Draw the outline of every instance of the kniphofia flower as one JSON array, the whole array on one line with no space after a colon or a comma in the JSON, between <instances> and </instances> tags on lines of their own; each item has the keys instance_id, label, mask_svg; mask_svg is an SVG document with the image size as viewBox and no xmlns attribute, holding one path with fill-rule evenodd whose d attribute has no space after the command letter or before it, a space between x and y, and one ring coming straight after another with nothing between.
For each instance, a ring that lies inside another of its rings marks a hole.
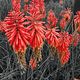
<instances>
[{"instance_id":1,"label":"kniphofia flower","mask_svg":"<svg viewBox=\"0 0 80 80\"><path fill-rule=\"evenodd\" d=\"M27 26L28 32L29 32L31 37L30 42L30 44L33 49L40 48L42 47L44 38L45 38L44 31L45 31L44 28L43 24L44 22L42 20L44 17L42 13L40 11L40 5L41 1L40 4L38 0L32 0L31 4L29 6L29 13L28 11L29 16L26 16L27 21L26 24L28 24L28 28Z\"/></svg>"},{"instance_id":2,"label":"kniphofia flower","mask_svg":"<svg viewBox=\"0 0 80 80\"><path fill-rule=\"evenodd\" d=\"M9 12L7 17L6 17L4 21L5 21L6 25L6 30L5 28L6 35L8 39L8 41L9 41L11 46L12 46L14 51L17 52L23 52L24 53L26 49L26 48L29 43L28 41L30 36L29 35L26 28L25 28L23 24L24 24L24 22L25 18L23 16L25 15L21 12L18 12L12 11L10 12Z\"/></svg>"},{"instance_id":3,"label":"kniphofia flower","mask_svg":"<svg viewBox=\"0 0 80 80\"><path fill-rule=\"evenodd\" d=\"M61 21L60 22L60 26L63 30L64 29L69 21L70 21L72 11L71 13L71 9L68 8L66 9L60 12L62 13L60 14L62 17Z\"/></svg>"},{"instance_id":4,"label":"kniphofia flower","mask_svg":"<svg viewBox=\"0 0 80 80\"><path fill-rule=\"evenodd\" d=\"M21 6L20 5L21 0L11 0L13 9L15 11L20 11Z\"/></svg>"},{"instance_id":5,"label":"kniphofia flower","mask_svg":"<svg viewBox=\"0 0 80 80\"><path fill-rule=\"evenodd\" d=\"M59 41L59 46L56 48L60 51L59 52L65 51L68 47L69 48L70 45L72 41L72 35L67 32L62 32L60 33L61 37L60 36L61 39Z\"/></svg>"},{"instance_id":6,"label":"kniphofia flower","mask_svg":"<svg viewBox=\"0 0 80 80\"><path fill-rule=\"evenodd\" d=\"M74 18L75 29L76 28L80 33L80 11L76 12L76 14Z\"/></svg>"},{"instance_id":7,"label":"kniphofia flower","mask_svg":"<svg viewBox=\"0 0 80 80\"><path fill-rule=\"evenodd\" d=\"M24 25L26 18L23 16L25 16L23 12L20 11L20 6L21 8L20 4L20 0L12 0L12 5L13 9L9 12L7 16L4 20L5 24L6 24L5 29L5 33L7 37L9 42L13 49L16 54L17 52L17 57L19 62L21 66L21 68L26 68L27 66L25 56L25 52L27 48L27 47L29 44L30 35L29 34L27 31L27 30L24 26Z\"/></svg>"},{"instance_id":8,"label":"kniphofia flower","mask_svg":"<svg viewBox=\"0 0 80 80\"><path fill-rule=\"evenodd\" d=\"M59 38L60 36L58 32L57 33L55 28L57 23L57 19L54 14L52 10L50 10L48 14L47 21L48 22L47 26L47 30L45 36L46 34L46 39L48 43L51 47L57 47L58 45Z\"/></svg>"},{"instance_id":9,"label":"kniphofia flower","mask_svg":"<svg viewBox=\"0 0 80 80\"><path fill-rule=\"evenodd\" d=\"M57 46L58 53L61 63L62 64L66 64L64 63L68 62L70 55L69 47L72 42L72 35L67 32L61 32L61 40L58 41L60 41L58 47Z\"/></svg>"},{"instance_id":10,"label":"kniphofia flower","mask_svg":"<svg viewBox=\"0 0 80 80\"><path fill-rule=\"evenodd\" d=\"M56 25L58 21L58 20L52 10L51 9L48 13L47 21L51 28L52 27L56 27Z\"/></svg>"},{"instance_id":11,"label":"kniphofia flower","mask_svg":"<svg viewBox=\"0 0 80 80\"><path fill-rule=\"evenodd\" d=\"M70 52L67 48L65 51L63 51L60 53L59 54L60 61L62 65L63 65L69 61L70 56Z\"/></svg>"},{"instance_id":12,"label":"kniphofia flower","mask_svg":"<svg viewBox=\"0 0 80 80\"><path fill-rule=\"evenodd\" d=\"M57 47L59 43L60 35L57 31L56 33L56 31L53 27L53 29L48 29L46 33L46 39L48 43L51 47L55 47L56 48Z\"/></svg>"}]
</instances>

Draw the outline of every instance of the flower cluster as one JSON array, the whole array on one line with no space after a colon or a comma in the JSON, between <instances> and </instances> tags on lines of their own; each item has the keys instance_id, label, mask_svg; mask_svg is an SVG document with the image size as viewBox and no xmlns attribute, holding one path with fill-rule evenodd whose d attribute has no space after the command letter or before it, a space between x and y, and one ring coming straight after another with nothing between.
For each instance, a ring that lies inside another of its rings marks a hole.
<instances>
[{"instance_id":1,"label":"flower cluster","mask_svg":"<svg viewBox=\"0 0 80 80\"><path fill-rule=\"evenodd\" d=\"M52 10L50 10L48 14L47 21L48 21L46 34L45 33L46 39L49 45L53 47L57 47L58 45L59 40L60 36L60 35L58 32L57 33L55 28L58 21L54 14Z\"/></svg>"},{"instance_id":2,"label":"flower cluster","mask_svg":"<svg viewBox=\"0 0 80 80\"><path fill-rule=\"evenodd\" d=\"M24 20L27 18L23 18L23 15L25 15L21 12L20 12L13 11L9 12L7 17L4 19L4 21L6 25L5 29L5 33L7 37L9 42L10 42L10 46L11 44L15 52L23 52L26 50L26 46L29 44L28 40L29 42L29 37L30 37L29 33L28 33L26 28L25 28L23 24L24 24Z\"/></svg>"},{"instance_id":3,"label":"flower cluster","mask_svg":"<svg viewBox=\"0 0 80 80\"><path fill-rule=\"evenodd\" d=\"M44 9L43 11L44 7L41 8L40 5L39 1L37 0L32 0L32 1L29 7L29 11L28 12L29 16L26 15L25 18L26 16L27 24L25 25L28 25L26 29L28 29L28 33L29 32L31 37L30 42L30 44L33 49L38 48L40 48L41 47L43 43L43 39L45 38L44 34L45 30L44 29L45 27L43 25L44 22L42 20L44 17L43 12L44 14ZM42 7L43 5L43 3L41 3ZM41 2L43 2L42 0Z\"/></svg>"},{"instance_id":4,"label":"flower cluster","mask_svg":"<svg viewBox=\"0 0 80 80\"><path fill-rule=\"evenodd\" d=\"M67 24L70 20L71 16L71 10L70 9L66 9L62 11L60 15L62 18L60 22L60 26L63 30L65 28Z\"/></svg>"},{"instance_id":5,"label":"flower cluster","mask_svg":"<svg viewBox=\"0 0 80 80\"><path fill-rule=\"evenodd\" d=\"M72 35L71 35L67 32L61 32L61 34L60 32L61 36L58 47L57 46L57 50L58 50L61 63L64 64L67 62L68 62L70 55L69 47L72 41Z\"/></svg>"},{"instance_id":6,"label":"flower cluster","mask_svg":"<svg viewBox=\"0 0 80 80\"><path fill-rule=\"evenodd\" d=\"M21 0L11 0L12 2L12 9L8 14L3 21L0 21L0 31L3 31L7 37L8 40L10 44L14 51L15 52L16 52L20 61L23 65L26 64L25 59L25 52L28 46L28 45L32 47L33 53L29 62L29 67L30 65L33 70L36 68L38 61L38 60L40 61L42 57L41 56L41 49L43 46L46 39L47 42L50 46L50 48L54 48L59 56L60 61L62 65L63 65L68 62L70 55L69 46L72 44L76 45L79 41L80 36L78 32L80 32L80 11L78 11L74 17L74 21L75 31L71 34L70 34L66 31L65 30L65 26L69 23L71 16L71 9L65 9L60 13L61 19L59 20L56 16L53 10L51 9L49 10L48 15L46 15L46 11L45 7L44 0L31 0L29 5L28 3L27 5L28 1L29 0L24 0L25 5L24 6L24 10L21 11L21 6L20 4ZM77 33L77 37L73 37L76 35ZM58 29L56 28L60 28L61 30ZM60 2L61 4L63 3L61 2ZM59 0L61 1L63 0ZM47 20L44 20L45 19Z\"/></svg>"},{"instance_id":7,"label":"flower cluster","mask_svg":"<svg viewBox=\"0 0 80 80\"><path fill-rule=\"evenodd\" d=\"M77 28L80 33L80 11L78 11L75 16L74 18L75 28Z\"/></svg>"}]
</instances>

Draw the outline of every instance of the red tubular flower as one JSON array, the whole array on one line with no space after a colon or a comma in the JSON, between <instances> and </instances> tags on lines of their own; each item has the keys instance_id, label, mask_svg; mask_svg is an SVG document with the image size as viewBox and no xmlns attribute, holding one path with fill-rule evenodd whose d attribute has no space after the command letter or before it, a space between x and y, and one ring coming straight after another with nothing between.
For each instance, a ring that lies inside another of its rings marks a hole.
<instances>
[{"instance_id":1,"label":"red tubular flower","mask_svg":"<svg viewBox=\"0 0 80 80\"><path fill-rule=\"evenodd\" d=\"M33 49L40 48L42 47L44 38L45 38L44 33L44 28L41 23L37 22L39 23L34 23L26 28L28 29L28 30L31 36L30 42L30 46L31 45Z\"/></svg>"},{"instance_id":2,"label":"red tubular flower","mask_svg":"<svg viewBox=\"0 0 80 80\"><path fill-rule=\"evenodd\" d=\"M70 21L71 15L71 10L69 9L65 9L67 10L63 10L60 15L62 16L62 18L60 22L60 26L63 30L65 28L66 24Z\"/></svg>"},{"instance_id":3,"label":"red tubular flower","mask_svg":"<svg viewBox=\"0 0 80 80\"><path fill-rule=\"evenodd\" d=\"M42 14L45 19L46 14L44 2L44 0L38 0L40 13Z\"/></svg>"},{"instance_id":4,"label":"red tubular flower","mask_svg":"<svg viewBox=\"0 0 80 80\"><path fill-rule=\"evenodd\" d=\"M48 43L51 47L57 47L59 43L60 35L59 33L54 30L56 29L48 29L46 33L46 39Z\"/></svg>"},{"instance_id":5,"label":"red tubular flower","mask_svg":"<svg viewBox=\"0 0 80 80\"><path fill-rule=\"evenodd\" d=\"M61 39L59 41L59 46L57 48L59 52L65 51L68 47L69 48L70 45L72 41L72 35L70 34L67 33L69 32L61 32Z\"/></svg>"},{"instance_id":6,"label":"red tubular flower","mask_svg":"<svg viewBox=\"0 0 80 80\"><path fill-rule=\"evenodd\" d=\"M76 23L80 23L80 11L77 11L75 16L74 19L75 24Z\"/></svg>"},{"instance_id":7,"label":"red tubular flower","mask_svg":"<svg viewBox=\"0 0 80 80\"><path fill-rule=\"evenodd\" d=\"M3 31L2 21L1 23L0 21L0 31Z\"/></svg>"},{"instance_id":8,"label":"red tubular flower","mask_svg":"<svg viewBox=\"0 0 80 80\"><path fill-rule=\"evenodd\" d=\"M70 52L67 48L66 51L64 51L58 55L60 56L60 61L62 65L63 65L69 61L70 56Z\"/></svg>"},{"instance_id":9,"label":"red tubular flower","mask_svg":"<svg viewBox=\"0 0 80 80\"><path fill-rule=\"evenodd\" d=\"M47 23L48 28L47 26L48 31L47 29L46 33L45 37L46 35L46 39L48 43L51 47L57 47L58 45L59 40L60 36L60 35L57 31L56 33L56 29L53 27L56 27L57 21L57 19L54 14L52 10L50 10L48 14L47 21L48 19L48 25Z\"/></svg>"},{"instance_id":10,"label":"red tubular flower","mask_svg":"<svg viewBox=\"0 0 80 80\"><path fill-rule=\"evenodd\" d=\"M31 35L30 44L33 49L40 48L41 48L41 47L43 43L43 41L45 37L44 32L44 28L43 23L45 23L41 20L44 18L42 14L40 13L38 0L32 0L31 5L29 7L29 12L28 12L30 16L26 16L27 22L27 24L30 26L27 27L28 31L30 34ZM37 3L38 3L38 4L37 5Z\"/></svg>"},{"instance_id":11,"label":"red tubular flower","mask_svg":"<svg viewBox=\"0 0 80 80\"><path fill-rule=\"evenodd\" d=\"M21 6L20 5L21 0L11 0L12 2L12 6L14 11L20 11Z\"/></svg>"},{"instance_id":12,"label":"red tubular flower","mask_svg":"<svg viewBox=\"0 0 80 80\"><path fill-rule=\"evenodd\" d=\"M78 11L75 16L74 19L75 27L79 29L77 29L79 33L80 31L80 11Z\"/></svg>"},{"instance_id":13,"label":"red tubular flower","mask_svg":"<svg viewBox=\"0 0 80 80\"><path fill-rule=\"evenodd\" d=\"M40 18L45 18L46 14L44 3L44 0L32 0L30 5L29 6L29 13L33 15L35 15L36 18L38 16Z\"/></svg>"},{"instance_id":14,"label":"red tubular flower","mask_svg":"<svg viewBox=\"0 0 80 80\"><path fill-rule=\"evenodd\" d=\"M55 16L55 15L51 9L48 14L47 21L48 19L48 25L49 23L50 27L56 27L56 25L58 21L58 20Z\"/></svg>"},{"instance_id":15,"label":"red tubular flower","mask_svg":"<svg viewBox=\"0 0 80 80\"><path fill-rule=\"evenodd\" d=\"M24 0L24 2L28 2L28 0Z\"/></svg>"},{"instance_id":16,"label":"red tubular flower","mask_svg":"<svg viewBox=\"0 0 80 80\"><path fill-rule=\"evenodd\" d=\"M70 53L68 49L70 45L72 42L72 35L68 34L68 32L62 32L61 35L61 39L57 48L57 50L58 50L61 63L62 64L66 64L64 63L68 62L70 55Z\"/></svg>"},{"instance_id":17,"label":"red tubular flower","mask_svg":"<svg viewBox=\"0 0 80 80\"><path fill-rule=\"evenodd\" d=\"M23 16L25 15L20 12L11 11L13 12L9 12L8 17L6 17L4 21L5 21L6 25L6 30L5 28L6 36L7 36L11 46L12 46L15 52L25 52L26 48L26 47L29 43L28 42L30 36L29 35L27 32L27 31L26 27L25 29L23 24L25 19Z\"/></svg>"},{"instance_id":18,"label":"red tubular flower","mask_svg":"<svg viewBox=\"0 0 80 80\"><path fill-rule=\"evenodd\" d=\"M61 28L64 29L66 25L66 21L63 17L63 19L61 19L60 24Z\"/></svg>"}]
</instances>

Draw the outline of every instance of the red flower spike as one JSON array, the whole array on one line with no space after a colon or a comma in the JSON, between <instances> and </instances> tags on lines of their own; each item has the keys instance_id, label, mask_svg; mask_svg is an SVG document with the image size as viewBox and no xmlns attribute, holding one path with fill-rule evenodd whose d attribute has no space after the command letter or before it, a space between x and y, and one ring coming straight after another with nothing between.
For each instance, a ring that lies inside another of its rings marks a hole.
<instances>
[{"instance_id":1,"label":"red flower spike","mask_svg":"<svg viewBox=\"0 0 80 80\"><path fill-rule=\"evenodd\" d=\"M56 29L49 29L48 31L47 29L46 35L46 39L49 45L53 47L57 47L59 42L60 36L60 34L59 33L54 30Z\"/></svg>"},{"instance_id":2,"label":"red flower spike","mask_svg":"<svg viewBox=\"0 0 80 80\"><path fill-rule=\"evenodd\" d=\"M62 52L59 54L60 58L60 61L62 65L63 65L69 61L70 56L70 52L67 48L67 50Z\"/></svg>"},{"instance_id":3,"label":"red flower spike","mask_svg":"<svg viewBox=\"0 0 80 80\"><path fill-rule=\"evenodd\" d=\"M58 20L55 16L55 15L51 9L48 14L47 21L48 19L48 24L52 27L56 27L56 25L58 21Z\"/></svg>"},{"instance_id":4,"label":"red flower spike","mask_svg":"<svg viewBox=\"0 0 80 80\"><path fill-rule=\"evenodd\" d=\"M31 35L30 44L33 49L40 48L42 47L44 38L45 38L44 32L44 28L41 23L37 22L39 23L34 23L31 25L27 27L28 31L30 34Z\"/></svg>"},{"instance_id":5,"label":"red flower spike","mask_svg":"<svg viewBox=\"0 0 80 80\"><path fill-rule=\"evenodd\" d=\"M57 48L59 52L66 51L67 47L68 49L69 47L72 42L72 35L68 34L68 32L61 32L61 39L59 41L59 46Z\"/></svg>"},{"instance_id":6,"label":"red flower spike","mask_svg":"<svg viewBox=\"0 0 80 80\"><path fill-rule=\"evenodd\" d=\"M8 17L6 17L4 21L5 21L6 25L6 30L5 28L6 36L7 36L11 46L13 47L14 51L18 53L19 52L20 52L24 53L26 49L26 46L30 43L28 41L30 37L28 33L27 34L27 30L28 29L24 28L23 22L24 23L25 18L24 18L22 13L21 12L17 12L13 11L11 12L9 12Z\"/></svg>"},{"instance_id":7,"label":"red flower spike","mask_svg":"<svg viewBox=\"0 0 80 80\"><path fill-rule=\"evenodd\" d=\"M71 9L67 8L68 9L63 10L60 15L67 21L70 20L71 16Z\"/></svg>"},{"instance_id":8,"label":"red flower spike","mask_svg":"<svg viewBox=\"0 0 80 80\"><path fill-rule=\"evenodd\" d=\"M32 70L34 70L37 66L37 62L35 58L33 58L35 57L31 58L29 64Z\"/></svg>"},{"instance_id":9,"label":"red flower spike","mask_svg":"<svg viewBox=\"0 0 80 80\"><path fill-rule=\"evenodd\" d=\"M28 31L30 34L31 35L30 44L33 49L39 48L39 50L42 46L43 45L43 41L45 38L44 32L45 32L43 24L44 22L42 20L44 17L42 13L40 11L40 4L39 0L32 0L31 4L29 6L29 13L28 11L29 15L30 16L26 16L27 22L29 24L25 24L29 26L25 29L28 29ZM42 1L44 0L40 0Z\"/></svg>"},{"instance_id":10,"label":"red flower spike","mask_svg":"<svg viewBox=\"0 0 80 80\"><path fill-rule=\"evenodd\" d=\"M44 0L39 0L39 8L40 12L43 16L45 19L46 14L44 2Z\"/></svg>"},{"instance_id":11,"label":"red flower spike","mask_svg":"<svg viewBox=\"0 0 80 80\"><path fill-rule=\"evenodd\" d=\"M42 18L40 19L45 18L46 15L44 3L44 0L32 0L30 5L29 6L29 14L34 17L36 18L37 17Z\"/></svg>"},{"instance_id":12,"label":"red flower spike","mask_svg":"<svg viewBox=\"0 0 80 80\"><path fill-rule=\"evenodd\" d=\"M78 28L78 32L80 32L80 11L78 11L75 16L74 19L75 27Z\"/></svg>"},{"instance_id":13,"label":"red flower spike","mask_svg":"<svg viewBox=\"0 0 80 80\"><path fill-rule=\"evenodd\" d=\"M65 28L66 24L70 21L71 15L71 10L70 9L66 9L62 11L60 15L62 16L62 18L60 22L60 26L63 30Z\"/></svg>"},{"instance_id":14,"label":"red flower spike","mask_svg":"<svg viewBox=\"0 0 80 80\"><path fill-rule=\"evenodd\" d=\"M62 64L66 64L64 63L68 62L70 55L70 53L68 49L70 45L72 42L72 35L68 34L68 32L61 32L61 40L58 41L60 41L58 46L57 49L58 50L61 63Z\"/></svg>"},{"instance_id":15,"label":"red flower spike","mask_svg":"<svg viewBox=\"0 0 80 80\"><path fill-rule=\"evenodd\" d=\"M12 6L14 11L20 11L21 6L20 5L21 0L11 0L12 2Z\"/></svg>"},{"instance_id":16,"label":"red flower spike","mask_svg":"<svg viewBox=\"0 0 80 80\"><path fill-rule=\"evenodd\" d=\"M63 30L65 28L66 24L67 24L65 19L63 19L65 18L61 19L60 24L60 26Z\"/></svg>"},{"instance_id":17,"label":"red flower spike","mask_svg":"<svg viewBox=\"0 0 80 80\"><path fill-rule=\"evenodd\" d=\"M48 24L46 25L48 30L46 32L46 39L48 43L51 47L57 47L58 45L59 40L60 36L60 35L57 31L56 33L56 29L53 27L56 27L57 21L58 21L54 14L52 10L50 10L48 14L47 21L48 19Z\"/></svg>"}]
</instances>

